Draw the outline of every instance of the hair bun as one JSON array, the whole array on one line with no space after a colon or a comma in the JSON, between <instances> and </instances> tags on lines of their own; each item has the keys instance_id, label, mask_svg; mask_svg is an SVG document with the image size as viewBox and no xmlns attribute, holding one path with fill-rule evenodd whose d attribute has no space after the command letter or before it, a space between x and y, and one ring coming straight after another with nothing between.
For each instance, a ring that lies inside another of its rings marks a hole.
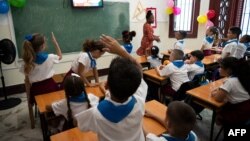
<instances>
[{"instance_id":1,"label":"hair bun","mask_svg":"<svg viewBox=\"0 0 250 141\"><path fill-rule=\"evenodd\" d=\"M136 32L134 31L132 31L128 34L131 34L129 35L135 37L136 36Z\"/></svg>"}]
</instances>

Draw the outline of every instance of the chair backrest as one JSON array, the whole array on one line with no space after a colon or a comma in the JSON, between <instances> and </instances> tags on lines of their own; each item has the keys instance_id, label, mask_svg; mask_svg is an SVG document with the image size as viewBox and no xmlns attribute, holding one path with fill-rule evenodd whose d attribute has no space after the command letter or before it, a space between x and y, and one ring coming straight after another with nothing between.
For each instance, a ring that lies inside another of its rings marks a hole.
<instances>
[{"instance_id":1,"label":"chair backrest","mask_svg":"<svg viewBox=\"0 0 250 141\"><path fill-rule=\"evenodd\" d=\"M199 86L208 84L207 77L206 76L206 72L199 74L197 74L195 75L192 81L193 83Z\"/></svg>"}]
</instances>

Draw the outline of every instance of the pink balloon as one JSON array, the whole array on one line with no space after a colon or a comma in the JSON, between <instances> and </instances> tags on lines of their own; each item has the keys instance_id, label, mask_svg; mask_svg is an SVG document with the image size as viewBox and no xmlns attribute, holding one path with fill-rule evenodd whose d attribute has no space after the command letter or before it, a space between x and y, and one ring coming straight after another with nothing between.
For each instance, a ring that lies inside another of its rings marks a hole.
<instances>
[{"instance_id":1,"label":"pink balloon","mask_svg":"<svg viewBox=\"0 0 250 141\"><path fill-rule=\"evenodd\" d=\"M168 0L167 6L170 7L174 7L174 1L172 0Z\"/></svg>"},{"instance_id":2,"label":"pink balloon","mask_svg":"<svg viewBox=\"0 0 250 141\"><path fill-rule=\"evenodd\" d=\"M215 25L214 24L212 21L208 20L206 24L206 28L208 28Z\"/></svg>"},{"instance_id":3,"label":"pink balloon","mask_svg":"<svg viewBox=\"0 0 250 141\"><path fill-rule=\"evenodd\" d=\"M174 15L179 15L181 13L181 9L178 7L174 7L173 10Z\"/></svg>"}]
</instances>

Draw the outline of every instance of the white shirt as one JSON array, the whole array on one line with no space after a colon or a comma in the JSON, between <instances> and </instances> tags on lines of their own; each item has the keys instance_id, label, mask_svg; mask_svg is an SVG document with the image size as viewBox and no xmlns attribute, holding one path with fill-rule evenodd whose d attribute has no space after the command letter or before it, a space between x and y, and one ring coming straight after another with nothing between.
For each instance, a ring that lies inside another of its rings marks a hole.
<instances>
[{"instance_id":1,"label":"white shirt","mask_svg":"<svg viewBox=\"0 0 250 141\"><path fill-rule=\"evenodd\" d=\"M228 52L230 55L228 56L234 57L238 59L243 58L246 51L246 48L244 44L240 43L239 44L237 39L233 39L228 41L229 43L223 48L221 56L223 58L225 58Z\"/></svg>"},{"instance_id":2,"label":"white shirt","mask_svg":"<svg viewBox=\"0 0 250 141\"><path fill-rule=\"evenodd\" d=\"M41 64L36 64L35 62L35 66L34 68L30 73L28 76L31 83L36 82L42 81L47 79L52 78L55 73L54 68L53 70L53 66L55 63L59 63L59 56L54 54L48 54L48 58ZM24 63L20 69L20 72L24 73Z\"/></svg>"},{"instance_id":3,"label":"white shirt","mask_svg":"<svg viewBox=\"0 0 250 141\"><path fill-rule=\"evenodd\" d=\"M157 67L161 65L162 65L161 62L162 61L158 58L152 58L150 55L149 57L148 55L147 60L150 64L150 67L153 68Z\"/></svg>"},{"instance_id":4,"label":"white shirt","mask_svg":"<svg viewBox=\"0 0 250 141\"><path fill-rule=\"evenodd\" d=\"M189 81L188 75L187 72L188 72L186 64L185 64L181 67L180 68L176 67L173 63L169 63L169 64L165 66L162 70L159 70L159 67L158 69L160 74L160 76L169 76L171 83L172 89L174 89L176 91L180 88L181 84L185 83L185 82ZM183 61L181 60L175 60L178 61Z\"/></svg>"},{"instance_id":5,"label":"white shirt","mask_svg":"<svg viewBox=\"0 0 250 141\"><path fill-rule=\"evenodd\" d=\"M204 50L206 50L211 49L214 42L214 41L210 43L208 41L206 36L203 40L202 46L203 45L204 46Z\"/></svg>"},{"instance_id":6,"label":"white shirt","mask_svg":"<svg viewBox=\"0 0 250 141\"><path fill-rule=\"evenodd\" d=\"M227 98L230 103L234 104L242 102L247 100L250 99L250 97L248 93L243 87L237 77L228 77L230 78L226 79L222 86L219 87L224 90L228 93Z\"/></svg>"},{"instance_id":7,"label":"white shirt","mask_svg":"<svg viewBox=\"0 0 250 141\"><path fill-rule=\"evenodd\" d=\"M67 119L68 118L67 111L68 113L68 108L66 99L62 99L62 100L52 103L52 107L53 111L57 116L62 115ZM74 116L79 113L88 109L88 103L86 102L72 102L71 100L70 105L72 111L72 115ZM99 102L99 98L96 96L90 93L89 95L88 93L88 98L90 102L91 107L92 107L96 106Z\"/></svg>"},{"instance_id":8,"label":"white shirt","mask_svg":"<svg viewBox=\"0 0 250 141\"><path fill-rule=\"evenodd\" d=\"M186 64L187 66L189 80L193 80L193 79L195 75L204 73L204 66L202 67L194 63L195 64Z\"/></svg>"},{"instance_id":9,"label":"white shirt","mask_svg":"<svg viewBox=\"0 0 250 141\"><path fill-rule=\"evenodd\" d=\"M184 45L184 40L183 39L181 40L177 40L174 45L174 49L178 49L184 51L185 43Z\"/></svg>"},{"instance_id":10,"label":"white shirt","mask_svg":"<svg viewBox=\"0 0 250 141\"><path fill-rule=\"evenodd\" d=\"M126 117L121 121L117 123L110 122L110 121L103 117L103 116L96 107L87 110L76 115L76 117L78 124L79 129L83 131L93 131L97 133L98 135L98 139L101 141L145 141L145 139L142 128L142 125L144 113L144 106L147 93L147 85L144 80L142 80L140 85L134 95L136 102L132 110L127 117ZM111 100L110 97L106 97L105 99L111 102L115 105L122 105L126 104L130 101L131 97L125 102L123 103L118 103L114 101Z\"/></svg>"},{"instance_id":11,"label":"white shirt","mask_svg":"<svg viewBox=\"0 0 250 141\"><path fill-rule=\"evenodd\" d=\"M146 140L147 141L168 141L168 140L161 136L159 137L151 133L149 133L148 135L147 133ZM197 141L198 139L196 135L192 130L191 133L192 134L193 134L195 138L196 139L192 141ZM168 134L164 134L164 136L171 136Z\"/></svg>"},{"instance_id":12,"label":"white shirt","mask_svg":"<svg viewBox=\"0 0 250 141\"><path fill-rule=\"evenodd\" d=\"M84 64L84 72L82 73L86 73L90 71L91 69L92 71L91 64L91 60L86 52L81 52L78 56L72 63L71 67L72 67L73 72L78 73L79 73L78 70L79 64L80 62L83 66Z\"/></svg>"}]
</instances>

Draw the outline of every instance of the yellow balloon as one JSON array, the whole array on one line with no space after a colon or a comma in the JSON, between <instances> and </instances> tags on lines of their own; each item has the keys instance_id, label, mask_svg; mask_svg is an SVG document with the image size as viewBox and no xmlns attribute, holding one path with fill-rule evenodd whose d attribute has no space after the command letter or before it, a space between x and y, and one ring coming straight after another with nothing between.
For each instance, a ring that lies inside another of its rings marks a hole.
<instances>
[{"instance_id":1,"label":"yellow balloon","mask_svg":"<svg viewBox=\"0 0 250 141\"><path fill-rule=\"evenodd\" d=\"M173 8L171 7L167 7L166 10L166 14L170 15L171 14L173 13Z\"/></svg>"},{"instance_id":2,"label":"yellow balloon","mask_svg":"<svg viewBox=\"0 0 250 141\"><path fill-rule=\"evenodd\" d=\"M198 23L203 24L207 22L207 16L205 15L199 15L197 18Z\"/></svg>"}]
</instances>

